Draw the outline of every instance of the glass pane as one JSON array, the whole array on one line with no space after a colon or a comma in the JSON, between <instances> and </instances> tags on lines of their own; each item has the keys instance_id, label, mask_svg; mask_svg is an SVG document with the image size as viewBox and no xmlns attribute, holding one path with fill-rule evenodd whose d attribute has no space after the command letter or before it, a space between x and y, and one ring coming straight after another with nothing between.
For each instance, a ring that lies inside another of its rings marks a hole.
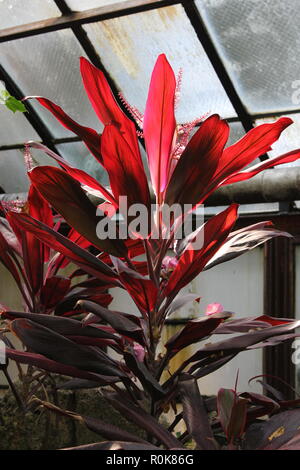
<instances>
[{"instance_id":1,"label":"glass pane","mask_svg":"<svg viewBox=\"0 0 300 470\"><path fill-rule=\"evenodd\" d=\"M237 0L195 0L198 8L219 51L237 89L249 110L254 113L290 109L299 107L299 94L293 87L300 88L299 82L300 76L300 63L296 52L299 41L299 32L300 12L298 0L266 0L262 1L254 0L243 1Z\"/></svg>"},{"instance_id":2,"label":"glass pane","mask_svg":"<svg viewBox=\"0 0 300 470\"><path fill-rule=\"evenodd\" d=\"M176 74L182 66L183 74L181 92L181 98L177 110L177 118L179 122L190 121L207 113L218 113L225 117L236 116L235 112L198 39L193 28L185 14L182 6L177 5L86 25L85 28L104 65L111 75L117 85L124 94L129 103L144 111L148 87L153 67L157 57L161 53L165 53Z\"/></svg>"},{"instance_id":3,"label":"glass pane","mask_svg":"<svg viewBox=\"0 0 300 470\"><path fill-rule=\"evenodd\" d=\"M53 0L33 0L0 0L0 29L8 28L49 18L62 16L60 12Z\"/></svg>"},{"instance_id":4,"label":"glass pane","mask_svg":"<svg viewBox=\"0 0 300 470\"><path fill-rule=\"evenodd\" d=\"M245 135L245 131L244 128L240 122L233 122L229 124L230 128L230 132L228 141L226 147L232 145L239 140Z\"/></svg>"},{"instance_id":5,"label":"glass pane","mask_svg":"<svg viewBox=\"0 0 300 470\"><path fill-rule=\"evenodd\" d=\"M240 122L233 122L229 124L230 126L230 132L228 141L226 147L230 146L234 144L239 140L246 134L245 130L243 126ZM255 164L259 163L260 161L259 159L255 159L253 162L245 167L246 168L253 166Z\"/></svg>"},{"instance_id":6,"label":"glass pane","mask_svg":"<svg viewBox=\"0 0 300 470\"><path fill-rule=\"evenodd\" d=\"M24 162L24 153L23 149L18 149L14 150L6 150L0 151L0 193L2 188L6 193L23 192L28 190L29 184ZM33 159L34 165L43 165L60 167L57 163L43 152L37 149L31 149L31 154Z\"/></svg>"},{"instance_id":7,"label":"glass pane","mask_svg":"<svg viewBox=\"0 0 300 470\"><path fill-rule=\"evenodd\" d=\"M67 0L67 2L66 2L70 8L74 11L84 11L86 10L104 6L109 5L114 3L118 3L121 1L119 0L84 0L86 1L78 0Z\"/></svg>"},{"instance_id":8,"label":"glass pane","mask_svg":"<svg viewBox=\"0 0 300 470\"><path fill-rule=\"evenodd\" d=\"M93 156L82 142L77 142L73 143L69 143L57 145L57 149L62 156L64 158L70 163L74 166L81 169L85 171L92 176L105 185L109 185L109 181L106 172L101 165Z\"/></svg>"},{"instance_id":9,"label":"glass pane","mask_svg":"<svg viewBox=\"0 0 300 470\"><path fill-rule=\"evenodd\" d=\"M61 166L57 163L50 157L44 152L38 149L32 148L30 150L33 161L34 162L34 166L38 165L39 166L43 165L59 167Z\"/></svg>"},{"instance_id":10,"label":"glass pane","mask_svg":"<svg viewBox=\"0 0 300 470\"><path fill-rule=\"evenodd\" d=\"M281 155L295 149L300 148L300 114L294 114L286 116L293 120L293 124L292 124L284 130L279 139L279 140L272 145L272 150L268 152L269 157L273 157ZM256 125L268 122L272 122L277 121L278 117L274 118L270 118L260 119L256 121ZM298 159L297 161L279 166L274 168L281 168L285 167L298 166L300 165L300 161Z\"/></svg>"},{"instance_id":11,"label":"glass pane","mask_svg":"<svg viewBox=\"0 0 300 470\"><path fill-rule=\"evenodd\" d=\"M90 105L82 84L79 68L79 57L85 53L70 30L63 30L38 36L25 38L0 44L1 63L8 73L21 89L24 95L39 95L44 96L56 102L74 119L84 125L95 128L99 131L101 127L99 122ZM33 100L32 104L51 132L56 137L62 137L74 135L59 124L46 109Z\"/></svg>"},{"instance_id":12,"label":"glass pane","mask_svg":"<svg viewBox=\"0 0 300 470\"><path fill-rule=\"evenodd\" d=\"M243 125L238 121L236 122L229 122L229 129L230 127L229 135L225 148L232 145L242 138L245 134L245 131ZM191 138L198 130L200 125L196 125L191 132L190 137Z\"/></svg>"},{"instance_id":13,"label":"glass pane","mask_svg":"<svg viewBox=\"0 0 300 470\"><path fill-rule=\"evenodd\" d=\"M0 151L0 187L7 193L23 192L28 190L29 183L24 164L23 153L21 150L10 150L6 151Z\"/></svg>"},{"instance_id":14,"label":"glass pane","mask_svg":"<svg viewBox=\"0 0 300 470\"><path fill-rule=\"evenodd\" d=\"M29 123L23 114L19 112L17 112L14 114L3 105L0 105L0 146L8 145L21 144L28 140L40 140L38 135Z\"/></svg>"}]
</instances>

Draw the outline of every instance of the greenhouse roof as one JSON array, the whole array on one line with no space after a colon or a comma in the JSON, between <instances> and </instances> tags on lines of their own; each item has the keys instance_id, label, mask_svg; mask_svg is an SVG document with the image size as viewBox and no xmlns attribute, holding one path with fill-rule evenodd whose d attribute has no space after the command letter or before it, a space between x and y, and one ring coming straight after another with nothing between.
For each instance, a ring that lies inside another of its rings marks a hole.
<instances>
[{"instance_id":1,"label":"greenhouse roof","mask_svg":"<svg viewBox=\"0 0 300 470\"><path fill-rule=\"evenodd\" d=\"M9 92L18 99L31 95L45 96L59 104L76 120L101 132L102 128L84 92L79 70L79 56L85 56L105 72L116 95L120 91L127 101L142 111L145 105L150 76L156 57L164 52L176 72L183 71L180 101L177 110L177 120L182 123L216 112L229 121L231 129L231 144L257 124L276 120L281 115L290 116L295 122L283 134L268 155L262 155L262 159L281 154L300 146L300 62L296 54L300 41L300 12L298 0L250 0L243 2L236 0L155 0L129 0L125 1L103 0L0 0L0 77ZM15 114L0 105L0 185L5 193L27 191L28 183L23 163L22 148L26 140L41 141L71 162L105 180L101 170L82 142L58 123L45 109L33 100L25 103L29 112ZM47 157L36 151L34 156L38 162L52 164Z\"/></svg>"}]
</instances>

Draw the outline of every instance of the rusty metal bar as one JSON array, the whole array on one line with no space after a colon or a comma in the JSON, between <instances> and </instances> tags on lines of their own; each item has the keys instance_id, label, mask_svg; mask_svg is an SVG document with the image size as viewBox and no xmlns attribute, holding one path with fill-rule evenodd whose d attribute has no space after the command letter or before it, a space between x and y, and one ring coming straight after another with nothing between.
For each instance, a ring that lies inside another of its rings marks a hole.
<instances>
[{"instance_id":1,"label":"rusty metal bar","mask_svg":"<svg viewBox=\"0 0 300 470\"><path fill-rule=\"evenodd\" d=\"M30 36L42 34L53 31L69 28L80 25L128 15L140 12L147 11L157 8L178 4L182 2L175 0L158 0L154 1L146 0L128 0L101 7L80 12L73 12L68 14L64 14L60 17L33 22L28 24L4 29L0 31L0 42L18 39ZM192 0L184 0L183 3L188 3Z\"/></svg>"}]
</instances>

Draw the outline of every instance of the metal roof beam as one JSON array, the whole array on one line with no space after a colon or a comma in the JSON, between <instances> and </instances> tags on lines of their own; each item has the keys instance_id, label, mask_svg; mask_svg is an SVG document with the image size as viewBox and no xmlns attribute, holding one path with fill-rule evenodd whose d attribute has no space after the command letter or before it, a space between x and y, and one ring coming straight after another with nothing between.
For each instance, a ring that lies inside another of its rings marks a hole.
<instances>
[{"instance_id":1,"label":"metal roof beam","mask_svg":"<svg viewBox=\"0 0 300 470\"><path fill-rule=\"evenodd\" d=\"M292 202L295 200L300 200L300 167L282 168L270 169L260 173L249 180L225 186L218 189L206 200L205 205L210 206L228 205L234 202L242 204L250 204L272 202Z\"/></svg>"},{"instance_id":2,"label":"metal roof beam","mask_svg":"<svg viewBox=\"0 0 300 470\"><path fill-rule=\"evenodd\" d=\"M215 206L228 205L234 202L241 204L252 204L274 202L292 202L295 200L300 200L300 167L291 167L271 170L267 170L246 181L225 186L218 189L205 201L205 206ZM12 195L7 194L1 198L11 199ZM92 200L98 201L98 197L91 197ZM24 196L25 192L18 196Z\"/></svg>"},{"instance_id":3,"label":"metal roof beam","mask_svg":"<svg viewBox=\"0 0 300 470\"><path fill-rule=\"evenodd\" d=\"M60 17L38 21L23 25L4 29L0 31L0 42L17 39L49 32L57 30L69 28L80 25L128 15L163 7L183 3L176 0L128 0L105 6L80 12L65 13ZM188 3L192 0L183 0L184 3Z\"/></svg>"}]
</instances>

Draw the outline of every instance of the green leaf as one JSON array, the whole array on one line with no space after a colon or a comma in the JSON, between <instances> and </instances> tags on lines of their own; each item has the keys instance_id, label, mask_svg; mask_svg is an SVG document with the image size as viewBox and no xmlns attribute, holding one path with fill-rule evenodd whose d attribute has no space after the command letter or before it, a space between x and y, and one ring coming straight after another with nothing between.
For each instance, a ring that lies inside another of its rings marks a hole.
<instances>
[{"instance_id":1,"label":"green leaf","mask_svg":"<svg viewBox=\"0 0 300 470\"><path fill-rule=\"evenodd\" d=\"M24 112L28 111L27 110L24 104L19 100L12 96L9 96L5 101L5 106L14 113L18 111L23 113Z\"/></svg>"},{"instance_id":2,"label":"green leaf","mask_svg":"<svg viewBox=\"0 0 300 470\"><path fill-rule=\"evenodd\" d=\"M8 97L9 98L10 95L8 91L4 88L3 89L4 85L3 82L0 82L1 91L0 92L0 101L3 105Z\"/></svg>"},{"instance_id":3,"label":"green leaf","mask_svg":"<svg viewBox=\"0 0 300 470\"><path fill-rule=\"evenodd\" d=\"M26 112L27 110L24 104L19 100L14 97L4 88L5 89L0 90L0 103L5 105L8 109L15 113L15 112L19 111L20 112Z\"/></svg>"}]
</instances>

